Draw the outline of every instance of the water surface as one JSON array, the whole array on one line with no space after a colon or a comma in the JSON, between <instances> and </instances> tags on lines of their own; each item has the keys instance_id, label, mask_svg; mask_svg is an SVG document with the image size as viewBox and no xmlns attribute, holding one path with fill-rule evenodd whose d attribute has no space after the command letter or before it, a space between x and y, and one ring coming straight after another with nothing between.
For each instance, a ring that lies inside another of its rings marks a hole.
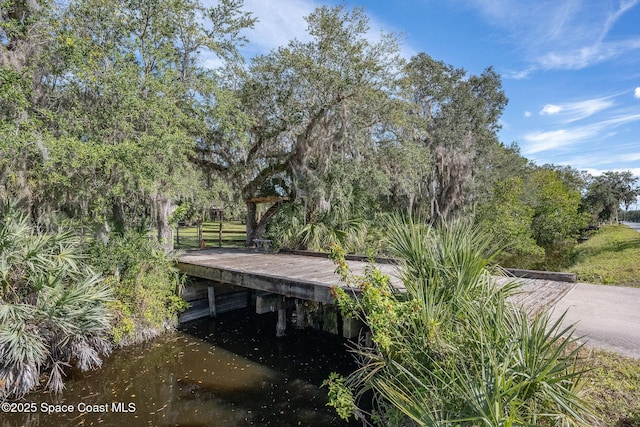
<instances>
[{"instance_id":1,"label":"water surface","mask_svg":"<svg viewBox=\"0 0 640 427\"><path fill-rule=\"evenodd\" d=\"M38 392L28 395L20 402L31 404L32 414L0 414L1 426L58 426L93 425L122 427L126 425L175 426L319 426L346 425L327 404L326 390L318 387L331 371L346 373L355 368L352 358L345 349L344 341L335 336L312 330L297 331L289 329L286 337L275 338L275 313L256 315L247 309L221 315L215 319L207 318L183 324L178 332L166 335L139 346L116 350L105 362L101 369L84 373L72 371L66 383L67 387L60 397ZM46 413L57 410L69 411L65 413Z\"/></svg>"}]
</instances>

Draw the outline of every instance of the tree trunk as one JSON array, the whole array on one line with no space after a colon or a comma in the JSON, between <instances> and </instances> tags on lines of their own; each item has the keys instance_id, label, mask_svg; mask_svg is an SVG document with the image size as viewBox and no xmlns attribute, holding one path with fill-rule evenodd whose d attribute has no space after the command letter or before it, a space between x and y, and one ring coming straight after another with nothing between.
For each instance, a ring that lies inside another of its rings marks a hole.
<instances>
[{"instance_id":1,"label":"tree trunk","mask_svg":"<svg viewBox=\"0 0 640 427\"><path fill-rule=\"evenodd\" d=\"M253 245L253 239L258 238L255 236L257 225L257 206L255 202L246 201L246 205L247 209L246 228L246 246L249 247Z\"/></svg>"},{"instance_id":2,"label":"tree trunk","mask_svg":"<svg viewBox=\"0 0 640 427\"><path fill-rule=\"evenodd\" d=\"M163 195L158 195L156 198L156 224L158 241L166 253L174 250L173 241L172 230L168 220L175 207L170 199L169 199Z\"/></svg>"},{"instance_id":3,"label":"tree trunk","mask_svg":"<svg viewBox=\"0 0 640 427\"><path fill-rule=\"evenodd\" d=\"M109 237L110 229L109 224L105 221L104 221L98 225L94 233L94 238L97 240L101 241L102 243L106 245L109 241Z\"/></svg>"},{"instance_id":4,"label":"tree trunk","mask_svg":"<svg viewBox=\"0 0 640 427\"><path fill-rule=\"evenodd\" d=\"M410 192L408 196L408 200L407 213L409 217L413 217L414 215L414 211L413 213L414 206L415 194L412 192Z\"/></svg>"},{"instance_id":5,"label":"tree trunk","mask_svg":"<svg viewBox=\"0 0 640 427\"><path fill-rule=\"evenodd\" d=\"M266 231L266 227L269 222L278 211L284 202L281 201L274 204L262 215L259 221L257 219L257 206L255 202L247 201L247 213L246 236L246 246L253 246L253 239L261 239Z\"/></svg>"},{"instance_id":6,"label":"tree trunk","mask_svg":"<svg viewBox=\"0 0 640 427\"><path fill-rule=\"evenodd\" d=\"M125 230L125 215L123 206L120 201L114 201L112 204L112 215L113 229L117 232L121 232Z\"/></svg>"}]
</instances>

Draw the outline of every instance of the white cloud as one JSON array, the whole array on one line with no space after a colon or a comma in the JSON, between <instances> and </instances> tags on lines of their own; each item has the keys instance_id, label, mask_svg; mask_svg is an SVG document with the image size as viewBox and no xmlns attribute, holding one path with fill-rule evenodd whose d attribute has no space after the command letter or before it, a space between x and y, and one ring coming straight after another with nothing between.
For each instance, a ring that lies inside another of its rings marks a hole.
<instances>
[{"instance_id":1,"label":"white cloud","mask_svg":"<svg viewBox=\"0 0 640 427\"><path fill-rule=\"evenodd\" d=\"M594 138L606 138L607 134L612 132L612 130L622 125L638 121L640 121L640 114L629 114L613 117L609 119L583 126L566 129L561 129L550 131L544 131L532 132L524 135L523 153L527 155L563 148L580 143L588 143Z\"/></svg>"},{"instance_id":2,"label":"white cloud","mask_svg":"<svg viewBox=\"0 0 640 427\"><path fill-rule=\"evenodd\" d=\"M243 10L250 12L257 21L252 29L245 32L249 42L241 51L248 58L267 53L276 48L288 45L290 41L296 39L303 42L309 41L311 37L308 33L308 25L305 18L326 3L319 0L244 0ZM384 21L379 20L367 13L370 28L365 37L372 43L380 42L382 32L399 34L401 32L389 27ZM411 47L401 44L400 49L400 55L408 59L418 52ZM205 3L210 3L214 0L205 0Z\"/></svg>"},{"instance_id":3,"label":"white cloud","mask_svg":"<svg viewBox=\"0 0 640 427\"><path fill-rule=\"evenodd\" d=\"M628 115L622 115L603 121L595 123L593 126L604 128L614 126L616 126L629 123L640 120L640 114L630 114Z\"/></svg>"},{"instance_id":4,"label":"white cloud","mask_svg":"<svg viewBox=\"0 0 640 427\"><path fill-rule=\"evenodd\" d=\"M253 0L245 0L243 9L252 13L258 20L255 24L254 29L247 34L250 42L247 48L251 55L267 53L273 49L286 45L293 39L304 41L308 40L307 24L304 18L314 11L320 4L309 0L281 0L275 1Z\"/></svg>"},{"instance_id":5,"label":"white cloud","mask_svg":"<svg viewBox=\"0 0 640 427\"><path fill-rule=\"evenodd\" d=\"M551 115L559 113L563 108L560 106L552 104L548 104L544 106L544 108L540 111L539 115Z\"/></svg>"},{"instance_id":6,"label":"white cloud","mask_svg":"<svg viewBox=\"0 0 640 427\"><path fill-rule=\"evenodd\" d=\"M636 87L634 91L634 96L636 99L640 99L640 87Z\"/></svg>"},{"instance_id":7,"label":"white cloud","mask_svg":"<svg viewBox=\"0 0 640 427\"><path fill-rule=\"evenodd\" d=\"M611 97L607 97L603 98L598 98L585 100L572 103L563 104L562 108L568 117L565 119L568 123L586 118L614 106L614 103L611 99Z\"/></svg>"},{"instance_id":8,"label":"white cloud","mask_svg":"<svg viewBox=\"0 0 640 427\"><path fill-rule=\"evenodd\" d=\"M223 59L219 57L216 53L206 50L201 53L200 58L200 64L204 67L210 69L216 69L227 66L227 62Z\"/></svg>"},{"instance_id":9,"label":"white cloud","mask_svg":"<svg viewBox=\"0 0 640 427\"><path fill-rule=\"evenodd\" d=\"M508 70L501 73L503 77L503 78L507 79L516 80L522 80L528 78L535 69L534 67L529 67L529 68L522 70L516 71L512 70Z\"/></svg>"},{"instance_id":10,"label":"white cloud","mask_svg":"<svg viewBox=\"0 0 640 427\"><path fill-rule=\"evenodd\" d=\"M527 142L524 148L524 154L528 155L565 147L595 136L595 131L584 128L580 129L562 129L553 131L535 132L524 135L524 140Z\"/></svg>"},{"instance_id":11,"label":"white cloud","mask_svg":"<svg viewBox=\"0 0 640 427\"><path fill-rule=\"evenodd\" d=\"M583 119L614 106L615 104L612 100L613 96L609 97L595 98L575 102L559 104L548 104L540 111L539 115L559 115L565 123L569 123Z\"/></svg>"},{"instance_id":12,"label":"white cloud","mask_svg":"<svg viewBox=\"0 0 640 427\"><path fill-rule=\"evenodd\" d=\"M525 111L524 113L524 117L527 118L528 118L532 116L532 113L529 111Z\"/></svg>"},{"instance_id":13,"label":"white cloud","mask_svg":"<svg viewBox=\"0 0 640 427\"><path fill-rule=\"evenodd\" d=\"M640 161L640 152L633 152L617 154L611 154L612 150L611 147L600 146L598 148L590 150L589 149L585 150L588 154L576 156L562 163L579 168L593 167L610 164L618 164L618 165ZM623 148L618 148L619 152Z\"/></svg>"},{"instance_id":14,"label":"white cloud","mask_svg":"<svg viewBox=\"0 0 640 427\"><path fill-rule=\"evenodd\" d=\"M640 36L635 35L613 41L607 40L607 36L618 20L639 4L640 0L621 1L614 9L610 2L601 1L595 2L585 2L581 0L567 0L560 2L556 0L542 0L524 3L518 0L468 0L485 18L492 25L506 29L513 44L525 49L531 61L543 69L580 69L601 62L622 56L640 48Z\"/></svg>"},{"instance_id":15,"label":"white cloud","mask_svg":"<svg viewBox=\"0 0 640 427\"><path fill-rule=\"evenodd\" d=\"M537 58L537 62L544 68L549 69L559 69L576 70L585 68L592 65L610 60L624 55L632 51L640 49L640 38L636 38L617 42L597 42L591 45L573 47L562 50L557 50L541 55Z\"/></svg>"},{"instance_id":16,"label":"white cloud","mask_svg":"<svg viewBox=\"0 0 640 427\"><path fill-rule=\"evenodd\" d=\"M634 176L639 177L640 177L640 168L617 169L604 169L588 168L584 170L591 175L595 177L595 176L599 176L605 173L606 172L621 172L630 171Z\"/></svg>"}]
</instances>

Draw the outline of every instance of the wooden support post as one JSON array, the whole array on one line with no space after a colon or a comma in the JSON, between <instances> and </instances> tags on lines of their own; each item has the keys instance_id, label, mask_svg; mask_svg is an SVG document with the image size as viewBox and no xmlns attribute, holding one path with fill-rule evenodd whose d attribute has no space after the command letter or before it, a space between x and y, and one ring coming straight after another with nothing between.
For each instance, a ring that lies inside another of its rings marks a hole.
<instances>
[{"instance_id":1,"label":"wooden support post","mask_svg":"<svg viewBox=\"0 0 640 427\"><path fill-rule=\"evenodd\" d=\"M372 348L373 346L372 334L371 331L366 331L365 334L365 346L368 348Z\"/></svg>"},{"instance_id":2,"label":"wooden support post","mask_svg":"<svg viewBox=\"0 0 640 427\"><path fill-rule=\"evenodd\" d=\"M296 299L296 329L304 329L305 324L304 326L305 321L304 317L305 315L304 302L305 301L300 299Z\"/></svg>"},{"instance_id":3,"label":"wooden support post","mask_svg":"<svg viewBox=\"0 0 640 427\"><path fill-rule=\"evenodd\" d=\"M282 337L285 335L286 325L286 310L285 297L278 298L278 318L276 328L276 337Z\"/></svg>"},{"instance_id":4,"label":"wooden support post","mask_svg":"<svg viewBox=\"0 0 640 427\"><path fill-rule=\"evenodd\" d=\"M202 227L202 223L199 222L197 225L197 230L198 238L197 242L198 246L202 249L204 248L203 234Z\"/></svg>"},{"instance_id":5,"label":"wooden support post","mask_svg":"<svg viewBox=\"0 0 640 427\"><path fill-rule=\"evenodd\" d=\"M180 241L179 230L180 227L179 222L176 226L176 246L178 246L180 245Z\"/></svg>"},{"instance_id":6,"label":"wooden support post","mask_svg":"<svg viewBox=\"0 0 640 427\"><path fill-rule=\"evenodd\" d=\"M216 315L215 290L214 292L214 286L208 286L208 296L209 310L209 314L211 317L215 317Z\"/></svg>"},{"instance_id":7,"label":"wooden support post","mask_svg":"<svg viewBox=\"0 0 640 427\"><path fill-rule=\"evenodd\" d=\"M356 318L347 316L343 318L343 327L342 334L344 338L351 339L358 337L361 331L365 326L363 322Z\"/></svg>"},{"instance_id":8,"label":"wooden support post","mask_svg":"<svg viewBox=\"0 0 640 427\"><path fill-rule=\"evenodd\" d=\"M221 220L219 224L218 237L218 248L221 248L222 246L222 229L223 225Z\"/></svg>"}]
</instances>

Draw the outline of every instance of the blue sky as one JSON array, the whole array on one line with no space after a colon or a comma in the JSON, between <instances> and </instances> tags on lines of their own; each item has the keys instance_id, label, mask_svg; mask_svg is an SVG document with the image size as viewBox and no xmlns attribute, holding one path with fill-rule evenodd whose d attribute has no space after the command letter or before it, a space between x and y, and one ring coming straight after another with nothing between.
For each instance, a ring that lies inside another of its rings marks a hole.
<instances>
[{"instance_id":1,"label":"blue sky","mask_svg":"<svg viewBox=\"0 0 640 427\"><path fill-rule=\"evenodd\" d=\"M516 142L525 156L540 165L547 163L571 166L595 174L609 170L631 170L640 177L640 0L517 0L365 0L344 2L311 0L245 0L245 8L259 19L255 29L246 33L251 42L243 52L248 56L264 53L295 38L306 40L306 23L303 18L320 5L345 4L349 7L362 5L371 19L372 37L381 31L402 33L404 57L423 51L434 58L476 74L491 65L502 77L504 89L509 101L502 118L501 140L506 143Z\"/></svg>"}]
</instances>

